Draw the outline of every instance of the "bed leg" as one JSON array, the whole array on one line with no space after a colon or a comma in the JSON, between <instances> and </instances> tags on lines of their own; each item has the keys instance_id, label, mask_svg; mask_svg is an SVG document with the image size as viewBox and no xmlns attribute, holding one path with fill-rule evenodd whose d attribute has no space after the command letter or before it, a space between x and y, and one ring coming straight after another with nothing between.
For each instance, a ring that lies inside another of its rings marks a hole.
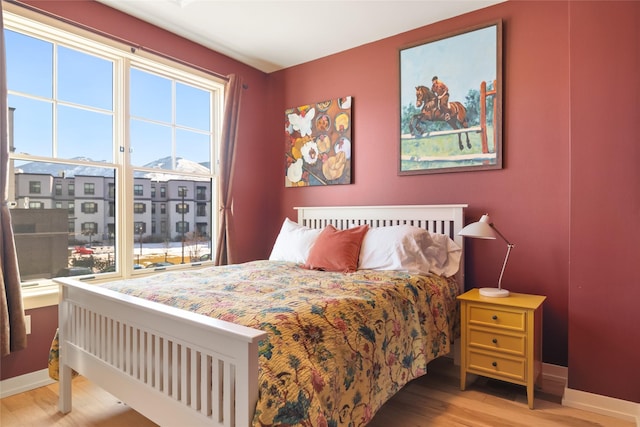
<instances>
[{"instance_id":1,"label":"bed leg","mask_svg":"<svg viewBox=\"0 0 640 427\"><path fill-rule=\"evenodd\" d=\"M72 380L72 372L71 368L61 363L59 370L59 398L58 407L60 412L64 414L71 412L72 402L72 390L71 386Z\"/></svg>"}]
</instances>

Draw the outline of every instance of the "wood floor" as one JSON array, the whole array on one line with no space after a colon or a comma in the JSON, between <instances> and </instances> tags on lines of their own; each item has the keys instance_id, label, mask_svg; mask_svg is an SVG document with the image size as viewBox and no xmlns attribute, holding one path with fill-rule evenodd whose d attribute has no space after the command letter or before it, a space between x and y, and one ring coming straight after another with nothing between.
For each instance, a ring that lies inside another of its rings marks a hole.
<instances>
[{"instance_id":1,"label":"wood floor","mask_svg":"<svg viewBox=\"0 0 640 427\"><path fill-rule=\"evenodd\" d=\"M559 405L563 384L544 383L544 391L536 391L535 410L527 409L525 388L480 378L464 391L460 391L456 376L457 370L448 359L430 365L429 374L410 383L378 412L368 427L484 426L491 427L543 426L610 427L633 427L634 423ZM156 425L84 378L79 377L74 380L73 391L73 411L65 416L57 412L58 384L54 384L0 400L0 423L3 427L44 426L121 427L128 426L143 427Z\"/></svg>"}]
</instances>

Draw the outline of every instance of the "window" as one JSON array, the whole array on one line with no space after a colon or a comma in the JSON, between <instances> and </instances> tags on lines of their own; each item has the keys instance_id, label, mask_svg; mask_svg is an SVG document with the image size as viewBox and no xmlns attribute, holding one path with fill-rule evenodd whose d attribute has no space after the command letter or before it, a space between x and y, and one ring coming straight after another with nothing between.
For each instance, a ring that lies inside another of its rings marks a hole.
<instances>
[{"instance_id":1,"label":"window","mask_svg":"<svg viewBox=\"0 0 640 427\"><path fill-rule=\"evenodd\" d=\"M187 197L187 187L183 186L179 186L178 189L178 197Z\"/></svg>"},{"instance_id":2,"label":"window","mask_svg":"<svg viewBox=\"0 0 640 427\"><path fill-rule=\"evenodd\" d=\"M207 198L207 188L203 186L197 186L196 189L197 194L196 197L197 200L206 200Z\"/></svg>"},{"instance_id":3,"label":"window","mask_svg":"<svg viewBox=\"0 0 640 427\"><path fill-rule=\"evenodd\" d=\"M40 194L41 192L41 183L38 181L30 181L29 184L29 193L32 194Z\"/></svg>"},{"instance_id":4,"label":"window","mask_svg":"<svg viewBox=\"0 0 640 427\"><path fill-rule=\"evenodd\" d=\"M189 231L189 222L185 221L180 221L176 222L176 233L181 233L181 234L190 232Z\"/></svg>"},{"instance_id":5,"label":"window","mask_svg":"<svg viewBox=\"0 0 640 427\"><path fill-rule=\"evenodd\" d=\"M85 202L81 204L81 212L88 214L92 214L96 213L98 209L97 204L98 203L92 202Z\"/></svg>"},{"instance_id":6,"label":"window","mask_svg":"<svg viewBox=\"0 0 640 427\"><path fill-rule=\"evenodd\" d=\"M186 203L178 203L176 206L176 213L180 213L180 214L189 212L189 205Z\"/></svg>"},{"instance_id":7,"label":"window","mask_svg":"<svg viewBox=\"0 0 640 427\"><path fill-rule=\"evenodd\" d=\"M84 183L84 195L94 195L95 193L95 184L93 183Z\"/></svg>"},{"instance_id":8,"label":"window","mask_svg":"<svg viewBox=\"0 0 640 427\"><path fill-rule=\"evenodd\" d=\"M57 209L61 209L63 208L62 203L63 202L55 202L55 208Z\"/></svg>"},{"instance_id":9,"label":"window","mask_svg":"<svg viewBox=\"0 0 640 427\"><path fill-rule=\"evenodd\" d=\"M42 202L34 201L30 201L28 206L29 206L30 209L44 209L44 203Z\"/></svg>"},{"instance_id":10,"label":"window","mask_svg":"<svg viewBox=\"0 0 640 427\"><path fill-rule=\"evenodd\" d=\"M65 205L66 211L57 209L56 215L62 215L63 241L41 250L53 255L65 254L53 262L48 273L32 266L33 254L21 250L21 242L16 242L21 278L26 282L52 278L61 269L73 264L75 257L67 255L75 245L100 241L103 249L94 255L94 272L99 273L113 262L130 268L117 268L117 272L132 271L135 262L147 262L144 247L156 239L139 239L136 231L147 233L158 220L163 238L170 243L169 258L183 232L196 228L195 216L170 211L166 208L182 201L176 195L181 191L193 198L198 187L204 187L207 216L197 222L206 222L208 229L215 227L211 213L216 211L217 197L211 194L216 171L210 165L217 165L217 141L220 131L223 83L202 72L145 52L132 52L130 48L61 22L55 26L38 22L40 15L4 3L4 29L10 126L12 130L9 174L15 179L14 201L20 207L46 209ZM147 212L146 206L159 188L160 214ZM134 222L134 215L141 215L138 229L118 226ZM178 231L171 230L169 224L181 223Z\"/></svg>"},{"instance_id":11,"label":"window","mask_svg":"<svg viewBox=\"0 0 640 427\"><path fill-rule=\"evenodd\" d=\"M82 234L87 235L95 235L98 228L97 223L93 222L83 222L81 225L81 230Z\"/></svg>"},{"instance_id":12,"label":"window","mask_svg":"<svg viewBox=\"0 0 640 427\"><path fill-rule=\"evenodd\" d=\"M199 216L205 216L207 215L206 206L208 206L204 203L198 203L197 206L197 210L196 215Z\"/></svg>"}]
</instances>

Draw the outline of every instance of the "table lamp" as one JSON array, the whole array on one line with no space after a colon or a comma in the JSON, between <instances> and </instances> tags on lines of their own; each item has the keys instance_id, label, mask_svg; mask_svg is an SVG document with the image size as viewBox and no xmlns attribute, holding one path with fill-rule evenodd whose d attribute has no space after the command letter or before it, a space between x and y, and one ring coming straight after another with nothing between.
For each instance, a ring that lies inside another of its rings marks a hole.
<instances>
[{"instance_id":1,"label":"table lamp","mask_svg":"<svg viewBox=\"0 0 640 427\"><path fill-rule=\"evenodd\" d=\"M509 291L501 288L501 283L510 252L514 245L507 240L497 229L494 224L490 222L490 218L488 214L484 214L478 222L471 223L464 227L458 234L459 235L467 237L485 239L496 239L497 235L507 243L507 251L499 278L498 284L498 288L481 288L479 291L480 295L490 297L505 297L509 296Z\"/></svg>"}]
</instances>

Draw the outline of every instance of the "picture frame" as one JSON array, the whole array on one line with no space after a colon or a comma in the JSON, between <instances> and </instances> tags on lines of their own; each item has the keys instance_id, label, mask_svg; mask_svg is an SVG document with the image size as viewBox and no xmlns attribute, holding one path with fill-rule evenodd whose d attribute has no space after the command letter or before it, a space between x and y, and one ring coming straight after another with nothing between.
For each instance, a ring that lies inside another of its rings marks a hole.
<instances>
[{"instance_id":1,"label":"picture frame","mask_svg":"<svg viewBox=\"0 0 640 427\"><path fill-rule=\"evenodd\" d=\"M352 138L352 107L353 97L349 96L341 97L285 109L285 187L298 187L340 185L351 184Z\"/></svg>"},{"instance_id":2,"label":"picture frame","mask_svg":"<svg viewBox=\"0 0 640 427\"><path fill-rule=\"evenodd\" d=\"M406 175L502 169L502 21L493 22L466 29L400 49L399 55L400 75L400 123L398 175Z\"/></svg>"}]
</instances>

